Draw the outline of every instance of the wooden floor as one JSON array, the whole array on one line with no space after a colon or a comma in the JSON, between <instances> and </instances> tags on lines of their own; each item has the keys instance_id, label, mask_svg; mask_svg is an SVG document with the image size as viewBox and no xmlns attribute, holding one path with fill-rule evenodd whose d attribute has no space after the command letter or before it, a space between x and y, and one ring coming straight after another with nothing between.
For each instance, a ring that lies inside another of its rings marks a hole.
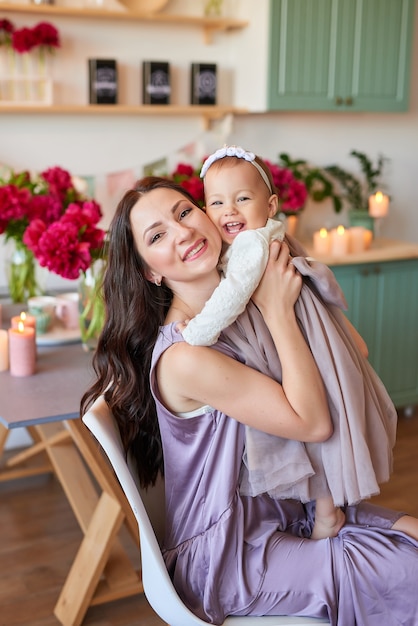
<instances>
[{"instance_id":1,"label":"wooden floor","mask_svg":"<svg viewBox=\"0 0 418 626\"><path fill-rule=\"evenodd\" d=\"M60 623L53 616L53 609L81 538L81 532L59 484L53 477L42 476L0 484L0 526L1 530L0 561L0 626L56 626ZM418 410L408 418L400 414L397 441L395 451L395 472L389 484L383 486L381 494L372 500L377 503L418 515ZM163 622L155 615L143 596L138 596L89 609L83 624L91 626L162 626ZM138 558L138 549L133 544L129 548L134 563Z\"/></svg>"}]
</instances>

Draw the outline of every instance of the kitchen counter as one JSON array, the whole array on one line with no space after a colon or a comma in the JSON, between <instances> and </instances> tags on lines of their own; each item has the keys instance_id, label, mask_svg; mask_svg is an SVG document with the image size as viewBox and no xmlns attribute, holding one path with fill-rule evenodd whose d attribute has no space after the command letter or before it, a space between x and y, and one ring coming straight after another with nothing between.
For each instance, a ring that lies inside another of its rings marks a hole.
<instances>
[{"instance_id":1,"label":"kitchen counter","mask_svg":"<svg viewBox=\"0 0 418 626\"><path fill-rule=\"evenodd\" d=\"M348 308L346 314L365 340L368 347L370 363L380 377L396 407L408 407L418 404L418 336L418 244L396 240L378 238L372 242L370 249L359 253L346 254L342 256L313 254L313 240L303 242L309 254L330 266L346 298Z\"/></svg>"},{"instance_id":2,"label":"kitchen counter","mask_svg":"<svg viewBox=\"0 0 418 626\"><path fill-rule=\"evenodd\" d=\"M409 259L418 258L418 243L414 243L388 239L380 238L374 240L368 250L358 253L349 253L343 256L323 255L318 255L314 253L312 240L301 242L310 256L330 266L358 264L359 263L370 263Z\"/></svg>"}]
</instances>

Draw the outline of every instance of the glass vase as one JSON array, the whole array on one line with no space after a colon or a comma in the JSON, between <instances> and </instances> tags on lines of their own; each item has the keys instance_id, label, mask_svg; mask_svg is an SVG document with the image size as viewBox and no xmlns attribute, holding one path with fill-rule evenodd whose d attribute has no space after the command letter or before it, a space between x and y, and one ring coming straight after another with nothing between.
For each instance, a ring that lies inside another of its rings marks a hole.
<instances>
[{"instance_id":1,"label":"glass vase","mask_svg":"<svg viewBox=\"0 0 418 626\"><path fill-rule=\"evenodd\" d=\"M349 216L349 220L350 226L361 226L373 232L374 234L374 225L375 219L369 214L368 209L351 209L348 214Z\"/></svg>"},{"instance_id":2,"label":"glass vase","mask_svg":"<svg viewBox=\"0 0 418 626\"><path fill-rule=\"evenodd\" d=\"M221 17L223 10L223 0L206 0L204 4L204 13L205 17Z\"/></svg>"},{"instance_id":3,"label":"glass vase","mask_svg":"<svg viewBox=\"0 0 418 626\"><path fill-rule=\"evenodd\" d=\"M102 330L105 318L105 307L102 292L102 284L105 265L104 261L100 259L93 262L91 266L82 275L79 284L80 327L82 346L85 351L96 350L98 340Z\"/></svg>"},{"instance_id":4,"label":"glass vase","mask_svg":"<svg viewBox=\"0 0 418 626\"><path fill-rule=\"evenodd\" d=\"M9 247L9 253L6 262L6 273L8 284L9 295L13 303L26 303L29 298L35 296L42 295L44 291L42 280L44 273L40 267L33 254L21 241L13 241Z\"/></svg>"}]
</instances>

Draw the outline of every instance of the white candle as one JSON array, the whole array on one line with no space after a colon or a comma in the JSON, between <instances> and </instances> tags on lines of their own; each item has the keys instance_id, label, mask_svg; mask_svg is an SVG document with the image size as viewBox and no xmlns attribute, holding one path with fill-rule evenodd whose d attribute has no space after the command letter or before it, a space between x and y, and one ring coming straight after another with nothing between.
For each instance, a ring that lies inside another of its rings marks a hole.
<instances>
[{"instance_id":1,"label":"white candle","mask_svg":"<svg viewBox=\"0 0 418 626\"><path fill-rule=\"evenodd\" d=\"M368 205L369 203L369 214L373 217L378 218L387 216L389 205L389 197L378 190L375 195L370 195Z\"/></svg>"},{"instance_id":2,"label":"white candle","mask_svg":"<svg viewBox=\"0 0 418 626\"><path fill-rule=\"evenodd\" d=\"M5 371L9 368L8 343L8 334L6 330L0 329L0 372Z\"/></svg>"},{"instance_id":3,"label":"white candle","mask_svg":"<svg viewBox=\"0 0 418 626\"><path fill-rule=\"evenodd\" d=\"M345 228L341 224L336 229L331 230L331 254L335 256L342 256L348 253L349 247L349 238L348 233Z\"/></svg>"},{"instance_id":4,"label":"white candle","mask_svg":"<svg viewBox=\"0 0 418 626\"><path fill-rule=\"evenodd\" d=\"M364 251L366 248L366 236L365 234L367 229L360 226L351 227L348 232L349 232L350 250L351 253L356 253Z\"/></svg>"},{"instance_id":5,"label":"white candle","mask_svg":"<svg viewBox=\"0 0 418 626\"><path fill-rule=\"evenodd\" d=\"M322 228L318 231L314 232L313 239L314 253L321 255L325 255L329 253L330 247L330 237L328 232L326 228Z\"/></svg>"},{"instance_id":6,"label":"white candle","mask_svg":"<svg viewBox=\"0 0 418 626\"><path fill-rule=\"evenodd\" d=\"M9 328L8 332L9 342L9 350L10 372L11 376L28 376L35 373L36 361L36 348L35 329L31 327L25 327L22 321L18 323L18 328Z\"/></svg>"}]
</instances>

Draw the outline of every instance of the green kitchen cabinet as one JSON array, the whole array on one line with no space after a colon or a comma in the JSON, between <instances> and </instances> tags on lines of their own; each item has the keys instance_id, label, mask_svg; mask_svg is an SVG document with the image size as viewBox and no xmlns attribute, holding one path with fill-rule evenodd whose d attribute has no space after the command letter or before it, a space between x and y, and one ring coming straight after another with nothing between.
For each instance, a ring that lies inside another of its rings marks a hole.
<instances>
[{"instance_id":1,"label":"green kitchen cabinet","mask_svg":"<svg viewBox=\"0 0 418 626\"><path fill-rule=\"evenodd\" d=\"M414 0L270 0L270 38L269 49L270 56L268 110L377 111L404 111L408 109L413 26Z\"/></svg>"},{"instance_id":2,"label":"green kitchen cabinet","mask_svg":"<svg viewBox=\"0 0 418 626\"><path fill-rule=\"evenodd\" d=\"M369 349L369 360L385 385L396 407L402 407L418 404L418 258L391 261L332 266L331 267L346 297L348 305L347 316L366 341Z\"/></svg>"}]
</instances>

